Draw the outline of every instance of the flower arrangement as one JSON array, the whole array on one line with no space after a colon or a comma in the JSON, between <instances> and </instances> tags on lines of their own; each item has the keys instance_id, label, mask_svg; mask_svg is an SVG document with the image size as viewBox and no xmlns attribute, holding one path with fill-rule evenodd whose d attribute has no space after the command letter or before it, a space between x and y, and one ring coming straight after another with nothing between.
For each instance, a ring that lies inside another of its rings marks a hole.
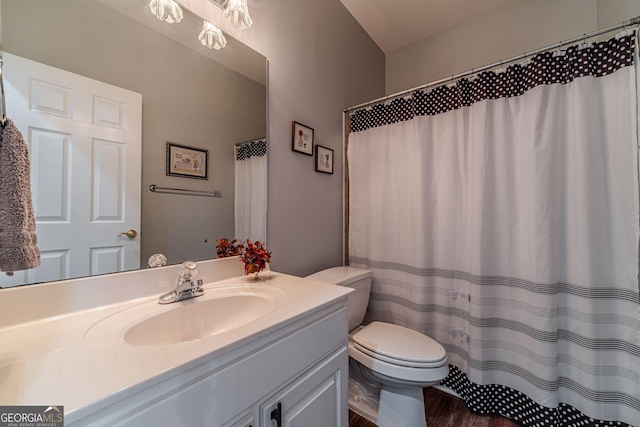
<instances>
[{"instance_id":1,"label":"flower arrangement","mask_svg":"<svg viewBox=\"0 0 640 427\"><path fill-rule=\"evenodd\" d=\"M243 251L243 247L241 244L237 244L237 240L235 239L230 242L228 238L222 238L217 241L216 250L217 258L221 258L234 256L241 255Z\"/></svg>"},{"instance_id":2,"label":"flower arrangement","mask_svg":"<svg viewBox=\"0 0 640 427\"><path fill-rule=\"evenodd\" d=\"M257 240L254 244L250 240L246 240L246 247L242 254L242 258L245 265L245 274L249 274L253 273L257 275L261 271L265 268L267 263L270 262L271 252L266 251L263 244Z\"/></svg>"},{"instance_id":3,"label":"flower arrangement","mask_svg":"<svg viewBox=\"0 0 640 427\"><path fill-rule=\"evenodd\" d=\"M231 241L227 238L222 238L217 241L216 250L217 258L240 256L244 264L245 275L255 274L256 280L258 273L266 268L266 264L270 262L271 253L265 249L264 244L259 241L252 242L248 240L242 244L238 244L236 239ZM207 238L204 243L208 243Z\"/></svg>"}]
</instances>

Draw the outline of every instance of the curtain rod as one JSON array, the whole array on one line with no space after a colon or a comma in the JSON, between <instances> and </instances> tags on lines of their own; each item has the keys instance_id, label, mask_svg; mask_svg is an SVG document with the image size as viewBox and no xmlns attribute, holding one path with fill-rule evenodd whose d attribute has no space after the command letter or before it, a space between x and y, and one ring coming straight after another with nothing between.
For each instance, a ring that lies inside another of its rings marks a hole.
<instances>
[{"instance_id":1,"label":"curtain rod","mask_svg":"<svg viewBox=\"0 0 640 427\"><path fill-rule=\"evenodd\" d=\"M490 69L494 67L522 59L550 50L590 38L622 28L633 25L640 24L640 16L600 30L598 30L588 33L538 49L528 52L503 60L458 74L409 89L389 95L344 109L345 114L346 113L386 101L390 99L394 99L416 91L444 83L449 82Z\"/></svg>"},{"instance_id":2,"label":"curtain rod","mask_svg":"<svg viewBox=\"0 0 640 427\"><path fill-rule=\"evenodd\" d=\"M235 143L235 146L239 146L250 143L255 141L266 140L266 136L263 136L263 137L247 140L240 142Z\"/></svg>"}]
</instances>

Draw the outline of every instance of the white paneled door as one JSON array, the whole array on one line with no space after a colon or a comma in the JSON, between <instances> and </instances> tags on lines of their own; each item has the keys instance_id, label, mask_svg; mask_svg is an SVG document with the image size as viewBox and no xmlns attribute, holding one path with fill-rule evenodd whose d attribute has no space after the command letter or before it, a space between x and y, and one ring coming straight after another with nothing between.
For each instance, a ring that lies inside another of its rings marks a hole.
<instances>
[{"instance_id":1,"label":"white paneled door","mask_svg":"<svg viewBox=\"0 0 640 427\"><path fill-rule=\"evenodd\" d=\"M8 117L13 120L28 142L31 161L31 179L38 244L42 254L42 264L38 268L17 273L12 277L0 276L0 286L12 286L24 283L36 283L140 268L140 236L129 237L123 233L129 230L140 231L141 169L141 122L142 98L140 94L13 55L4 52L3 74Z\"/></svg>"}]
</instances>

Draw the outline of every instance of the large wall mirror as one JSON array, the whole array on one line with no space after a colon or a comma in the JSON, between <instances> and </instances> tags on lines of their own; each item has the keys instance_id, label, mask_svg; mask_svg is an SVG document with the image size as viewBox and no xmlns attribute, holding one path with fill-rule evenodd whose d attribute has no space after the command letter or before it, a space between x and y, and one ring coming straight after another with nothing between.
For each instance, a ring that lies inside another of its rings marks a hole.
<instances>
[{"instance_id":1,"label":"large wall mirror","mask_svg":"<svg viewBox=\"0 0 640 427\"><path fill-rule=\"evenodd\" d=\"M35 101L25 100L25 112L19 112L19 102L7 102L7 114L17 125L25 114L35 120L20 129L37 156L31 168L47 166L38 176L31 175L34 198L55 199L54 208L46 212L36 200L36 229L43 253L42 266L27 272L17 272L12 276L0 275L0 288L111 272L109 264L118 264L120 270L146 267L148 258L155 253L165 254L169 264L215 258L215 239L236 237L234 206L237 145L243 142L262 139L266 136L266 58L226 34L227 44L222 50L211 50L201 44L198 37L203 25L202 19L184 8L184 20L171 24L161 21L151 14L148 0L0 0L2 47L4 62L26 60L25 64L37 63L114 87L113 94L107 92L92 97L103 117L93 110L89 121L106 123L107 130L95 138L85 160L94 168L84 178L69 166L81 155L72 144L80 138L71 131L43 129L37 122L46 107L34 112ZM115 92L120 89L141 95L140 122L141 155L128 158L115 138L122 128L135 129L118 111L137 111L116 100ZM208 153L208 171L206 179L188 173L184 176L168 175L167 143L191 148ZM103 243L90 242L83 257L73 259L66 248L44 247L44 243L69 238L86 243L98 233L67 227L73 216L87 222L111 223L110 240ZM36 77L28 85L40 85L38 102L56 104L59 93L76 102L67 109L73 111L83 108L78 91L69 84L53 83ZM104 215L96 209L102 198L82 188L110 188L106 178L97 179L100 167L122 181L123 188L112 213L102 204ZM121 219L119 210L139 202L139 226L136 237L115 236L129 229ZM20 84L8 80L25 73L2 69L5 87L9 91ZM139 162L139 180L125 178L119 170ZM196 191L191 193L149 191L151 184L163 188ZM136 242L132 253L124 256L118 248L131 241ZM74 208L85 199L91 213L76 214ZM53 121L65 128L68 119L58 114ZM199 0L214 8L221 7L212 0ZM131 258L136 260L134 266L124 266ZM127 199L131 194L140 194L135 201ZM208 197L217 191L222 197Z\"/></svg>"}]
</instances>

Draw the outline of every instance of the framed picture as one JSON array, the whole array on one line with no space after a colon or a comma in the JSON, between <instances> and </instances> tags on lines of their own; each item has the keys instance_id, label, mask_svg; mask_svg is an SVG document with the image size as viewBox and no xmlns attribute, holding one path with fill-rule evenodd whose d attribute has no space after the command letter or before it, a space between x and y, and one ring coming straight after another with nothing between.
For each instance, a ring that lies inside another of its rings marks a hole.
<instances>
[{"instance_id":1,"label":"framed picture","mask_svg":"<svg viewBox=\"0 0 640 427\"><path fill-rule=\"evenodd\" d=\"M294 121L292 125L292 150L295 151L312 156L313 156L314 136L314 129L310 128L299 123Z\"/></svg>"},{"instance_id":2,"label":"framed picture","mask_svg":"<svg viewBox=\"0 0 640 427\"><path fill-rule=\"evenodd\" d=\"M316 166L315 170L319 172L333 174L334 158L334 150L327 148L322 146L316 145L315 153L316 161Z\"/></svg>"},{"instance_id":3,"label":"framed picture","mask_svg":"<svg viewBox=\"0 0 640 427\"><path fill-rule=\"evenodd\" d=\"M166 147L166 175L198 179L208 179L208 150L206 150L180 145L167 142Z\"/></svg>"}]
</instances>

